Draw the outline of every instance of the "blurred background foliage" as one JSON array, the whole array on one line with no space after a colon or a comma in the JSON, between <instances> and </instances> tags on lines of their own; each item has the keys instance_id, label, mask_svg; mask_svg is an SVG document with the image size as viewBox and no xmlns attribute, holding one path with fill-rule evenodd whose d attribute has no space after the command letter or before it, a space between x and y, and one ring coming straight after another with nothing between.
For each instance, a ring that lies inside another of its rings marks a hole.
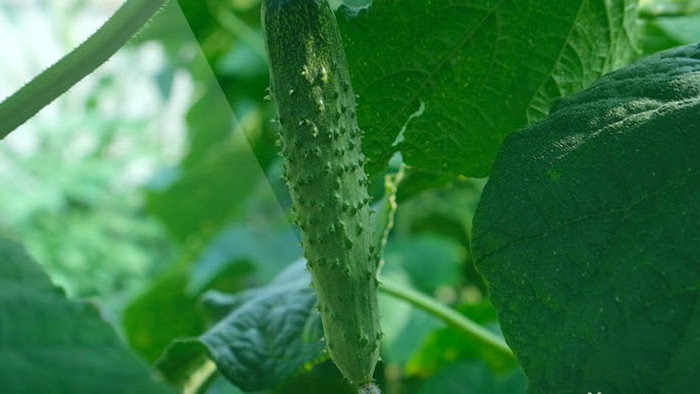
<instances>
[{"instance_id":1,"label":"blurred background foliage","mask_svg":"<svg viewBox=\"0 0 700 394\"><path fill-rule=\"evenodd\" d=\"M269 81L259 20L260 0L172 0L157 18L126 49L0 144L0 234L19 239L71 297L94 299L132 347L151 363L157 361L174 338L199 336L211 324L198 300L206 290L234 293L266 283L301 254L296 231L289 224L289 198L280 178L273 105L264 99ZM448 304L478 322L498 330L495 312L486 299L486 286L471 262L469 247L471 220L484 180L422 180L415 174L418 183L441 185L422 192L409 181L400 191L396 223L386 250L383 276L405 283ZM387 393L508 393L524 391L524 377L515 364L469 341L441 321L398 300L383 295L380 299L385 337L378 377ZM87 36L122 3L114 0L84 0L20 1L0 0L0 44L5 54L0 66L0 95L4 97ZM641 20L645 32L640 55L700 40L700 1L647 0L642 2ZM325 361L272 391L281 393L342 393L348 390L333 365ZM211 393L235 393L239 390L214 374L202 390ZM371 188L376 202L384 190L382 173ZM367 1L345 2L357 6Z\"/></svg>"}]
</instances>

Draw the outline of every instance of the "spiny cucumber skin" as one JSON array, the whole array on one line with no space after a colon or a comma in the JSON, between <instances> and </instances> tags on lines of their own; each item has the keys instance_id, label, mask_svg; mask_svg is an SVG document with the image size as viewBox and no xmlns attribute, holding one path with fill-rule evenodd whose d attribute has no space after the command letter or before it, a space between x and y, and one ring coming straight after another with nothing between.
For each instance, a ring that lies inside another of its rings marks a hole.
<instances>
[{"instance_id":1,"label":"spiny cucumber skin","mask_svg":"<svg viewBox=\"0 0 700 394\"><path fill-rule=\"evenodd\" d=\"M376 274L379 256L372 246L367 178L364 172L364 157L361 152L361 132L357 124L355 96L351 86L348 68L336 20L326 0L264 0L262 16L271 77L271 95L276 103L281 127L282 154L285 159L284 175L290 190L297 223L301 230L304 252L317 296L329 355L346 378L358 387L370 384L378 358L381 335L376 292L377 283Z\"/></svg>"}]
</instances>

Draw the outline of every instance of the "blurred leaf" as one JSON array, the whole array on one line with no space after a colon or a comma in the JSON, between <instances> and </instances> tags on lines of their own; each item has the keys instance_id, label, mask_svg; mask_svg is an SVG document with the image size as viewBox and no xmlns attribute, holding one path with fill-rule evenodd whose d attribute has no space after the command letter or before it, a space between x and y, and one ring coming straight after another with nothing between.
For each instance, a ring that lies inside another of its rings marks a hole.
<instances>
[{"instance_id":1,"label":"blurred leaf","mask_svg":"<svg viewBox=\"0 0 700 394\"><path fill-rule=\"evenodd\" d=\"M466 247L468 247L471 231L472 218L478 204L485 180L481 179L456 180L439 189L427 190L413 196L409 199L402 200L398 207L394 232L397 237L406 237L412 234L427 232L458 240ZM400 188L398 197L401 198L402 192Z\"/></svg>"},{"instance_id":2,"label":"blurred leaf","mask_svg":"<svg viewBox=\"0 0 700 394\"><path fill-rule=\"evenodd\" d=\"M215 70L219 76L236 75L248 79L252 77L264 78L267 79L266 66L265 59L260 57L256 52L249 47L245 46L234 46L219 59ZM258 95L263 91L257 91ZM252 96L256 97L257 95Z\"/></svg>"},{"instance_id":3,"label":"blurred leaf","mask_svg":"<svg viewBox=\"0 0 700 394\"><path fill-rule=\"evenodd\" d=\"M700 41L700 8L696 13L687 15L660 17L652 18L646 21L643 45L645 53L649 54L674 47Z\"/></svg>"},{"instance_id":4,"label":"blurred leaf","mask_svg":"<svg viewBox=\"0 0 700 394\"><path fill-rule=\"evenodd\" d=\"M194 0L177 0L177 4L186 17L189 27L202 47L208 47L203 44L207 38L211 36L217 29L217 25L211 22L216 18L211 12L210 1ZM226 40L218 45L222 47L227 47L230 45L230 41Z\"/></svg>"},{"instance_id":5,"label":"blurred leaf","mask_svg":"<svg viewBox=\"0 0 700 394\"><path fill-rule=\"evenodd\" d=\"M244 205L256 192L260 193L261 183L267 185L266 171L272 160L274 149L267 126L269 118L265 111L250 105L249 101L238 102L233 110L210 71L200 77L207 90L193 105L188 113L187 120L190 150L178 168L164 171L152 184L147 206L149 211L163 222L176 240L182 243L192 236L207 240L246 211Z\"/></svg>"},{"instance_id":6,"label":"blurred leaf","mask_svg":"<svg viewBox=\"0 0 700 394\"><path fill-rule=\"evenodd\" d=\"M229 294L215 290L210 290L203 294L200 301L208 313L214 318L219 315L222 318L229 314L234 310L241 307L252 299L259 296L263 296L271 290L268 287L278 283L295 283L300 286L304 283L310 284L310 274L305 270L305 260L298 259L290 264L275 277L268 285L259 287L251 287L235 294ZM288 289L294 290L295 286Z\"/></svg>"},{"instance_id":7,"label":"blurred leaf","mask_svg":"<svg viewBox=\"0 0 700 394\"><path fill-rule=\"evenodd\" d=\"M474 249L478 267L489 282L492 302L498 311L504 334L529 378L531 393L573 393L588 392L622 393L645 392L672 393L694 392L700 385L700 302L700 154L700 43L649 56L601 78L592 87L560 101L547 119L515 133L504 143L474 220Z\"/></svg>"},{"instance_id":8,"label":"blurred leaf","mask_svg":"<svg viewBox=\"0 0 700 394\"><path fill-rule=\"evenodd\" d=\"M677 17L669 17L659 18L654 21L656 25L667 33L671 37L677 41L679 45L692 43L700 41L700 8L696 13Z\"/></svg>"},{"instance_id":9,"label":"blurred leaf","mask_svg":"<svg viewBox=\"0 0 700 394\"><path fill-rule=\"evenodd\" d=\"M217 322L223 319L235 309L243 305L260 292L264 292L265 287L253 287L234 294L223 292L216 290L209 290L200 297L200 303L203 307L209 319L214 322Z\"/></svg>"},{"instance_id":10,"label":"blurred leaf","mask_svg":"<svg viewBox=\"0 0 700 394\"><path fill-rule=\"evenodd\" d=\"M670 36L668 33L658 26L652 21L644 23L644 33L642 42L643 54L648 55L680 45L678 41Z\"/></svg>"},{"instance_id":11,"label":"blurred leaf","mask_svg":"<svg viewBox=\"0 0 700 394\"><path fill-rule=\"evenodd\" d=\"M240 260L227 264L213 276L211 281L201 288L197 289L189 285L187 291L191 294L200 294L205 290L218 290L223 292L234 293L238 292L248 287L261 283L261 276L257 274L256 268L252 262L247 260ZM190 279L192 274L190 270Z\"/></svg>"},{"instance_id":12,"label":"blurred leaf","mask_svg":"<svg viewBox=\"0 0 700 394\"><path fill-rule=\"evenodd\" d=\"M416 352L406 366L406 371L409 376L414 375L420 377L430 376L440 369L460 359L471 359L484 361L492 370L502 372L514 369L517 365L514 359L472 340L465 338L464 333L452 327L446 327L435 331L425 340L421 349ZM498 323L496 319L496 312L489 302L483 301L478 303L468 304L457 309L463 314L480 325L498 330Z\"/></svg>"},{"instance_id":13,"label":"blurred leaf","mask_svg":"<svg viewBox=\"0 0 700 394\"><path fill-rule=\"evenodd\" d=\"M16 394L53 393L171 393L170 389L154 380L147 365L128 349L120 340L111 326L101 319L94 305L68 300L62 291L51 283L49 279L19 245L0 237L0 343L0 381L5 392Z\"/></svg>"},{"instance_id":14,"label":"blurred leaf","mask_svg":"<svg viewBox=\"0 0 700 394\"><path fill-rule=\"evenodd\" d=\"M642 38L642 45L644 54L650 54L678 46L700 41L700 1L696 0L642 0L640 4L640 14L643 19L644 27Z\"/></svg>"},{"instance_id":15,"label":"blurred leaf","mask_svg":"<svg viewBox=\"0 0 700 394\"><path fill-rule=\"evenodd\" d=\"M277 150L274 143L278 128L270 122L275 112L272 104L262 100L269 85L268 70L265 60L264 47L260 25L259 0L223 2L222 1L178 0L186 19L195 33L195 40L199 45L198 67L193 70L195 79L224 94L224 98L232 112L240 128L246 136L261 167L266 170L274 158Z\"/></svg>"},{"instance_id":16,"label":"blurred leaf","mask_svg":"<svg viewBox=\"0 0 700 394\"><path fill-rule=\"evenodd\" d=\"M412 394L454 393L465 394L511 394L526 393L526 379L521 370L515 369L505 373L494 373L484 363L477 360L459 360L445 367L432 376L422 381L413 389L408 392Z\"/></svg>"},{"instance_id":17,"label":"blurred leaf","mask_svg":"<svg viewBox=\"0 0 700 394\"><path fill-rule=\"evenodd\" d=\"M243 260L252 262L260 278L267 279L271 278L283 268L298 258L302 253L301 249L298 244L298 239L288 224L281 228L272 228L265 222L253 222L251 223L230 225L222 230L210 243L199 258L193 263L188 287L191 292L200 292L232 262Z\"/></svg>"},{"instance_id":18,"label":"blurred leaf","mask_svg":"<svg viewBox=\"0 0 700 394\"><path fill-rule=\"evenodd\" d=\"M271 388L298 372L308 365L312 365L323 357L322 352L324 346L320 317L315 310L316 298L310 286L310 277L305 270L304 261L292 264L267 286L251 290L244 297L242 302L234 302L227 305L234 309L223 319L201 336L200 340L206 345L220 372L237 386L249 392Z\"/></svg>"},{"instance_id":19,"label":"blurred leaf","mask_svg":"<svg viewBox=\"0 0 700 394\"><path fill-rule=\"evenodd\" d=\"M151 360L160 355L173 338L200 335L204 330L204 315L198 306L196 300L202 292L208 289L236 292L253 283L269 280L286 265L298 257L301 253L297 240L267 183L263 180L258 185L248 185L250 198L239 206L242 212L236 224L232 224L207 243L191 242L176 267L129 307L126 314L125 323L130 342ZM172 322L165 329L160 326L163 322ZM153 319L153 310L157 311L158 319Z\"/></svg>"},{"instance_id":20,"label":"blurred leaf","mask_svg":"<svg viewBox=\"0 0 700 394\"><path fill-rule=\"evenodd\" d=\"M387 363L403 366L421 346L430 333L436 329L445 326L442 321L424 311L415 308L407 302L381 294L379 294L379 303L381 314L381 323L384 336L382 343L382 359ZM391 275L392 279L399 282L398 275Z\"/></svg>"},{"instance_id":21,"label":"blurred leaf","mask_svg":"<svg viewBox=\"0 0 700 394\"><path fill-rule=\"evenodd\" d=\"M248 143L241 133L234 133L232 113L226 101L215 86L211 93L206 94L193 106L188 115L188 122L191 145L190 152L183 162L174 182L159 190L153 190L149 196L148 205L149 211L164 222L176 240L183 242L188 236L199 233L210 234L228 222L240 209L239 204L248 197L256 181L264 177L254 156L251 152Z\"/></svg>"},{"instance_id":22,"label":"blurred leaf","mask_svg":"<svg viewBox=\"0 0 700 394\"><path fill-rule=\"evenodd\" d=\"M432 294L441 286L455 285L460 277L460 268L465 258L465 250L460 243L449 238L436 235L419 235L411 237L404 237L391 239L387 246L384 258L383 275L389 275L396 270L405 272L410 278L412 286L425 293Z\"/></svg>"},{"instance_id":23,"label":"blurred leaf","mask_svg":"<svg viewBox=\"0 0 700 394\"><path fill-rule=\"evenodd\" d=\"M506 2L450 0L375 0L369 10L354 18L339 18L358 101L358 116L361 126L366 132L363 148L370 160L369 173L381 172L395 151L400 149L406 163L420 170L440 174L483 176L488 174L497 149L505 136L519 127L545 116L555 99L585 87L603 73L626 62L632 56L636 32L635 0L510 1ZM420 115L407 122L422 107ZM405 125L405 134L398 136Z\"/></svg>"},{"instance_id":24,"label":"blurred leaf","mask_svg":"<svg viewBox=\"0 0 700 394\"><path fill-rule=\"evenodd\" d=\"M131 303L125 311L123 325L130 345L150 361L156 361L175 338L198 336L206 328L203 314L196 306L196 295L190 295L186 290L187 276L182 270L177 268L171 272L165 274L151 285L150 289Z\"/></svg>"},{"instance_id":25,"label":"blurred leaf","mask_svg":"<svg viewBox=\"0 0 700 394\"><path fill-rule=\"evenodd\" d=\"M400 203L413 197L426 190L431 190L442 188L450 184L455 179L452 175L444 173L437 173L417 170L412 168L407 171L405 179L402 182L400 190L399 190L397 199Z\"/></svg>"},{"instance_id":26,"label":"blurred leaf","mask_svg":"<svg viewBox=\"0 0 700 394\"><path fill-rule=\"evenodd\" d=\"M277 394L356 394L356 391L350 386L330 359L315 366L309 371L295 376L283 382L278 386L274 388L271 392Z\"/></svg>"}]
</instances>

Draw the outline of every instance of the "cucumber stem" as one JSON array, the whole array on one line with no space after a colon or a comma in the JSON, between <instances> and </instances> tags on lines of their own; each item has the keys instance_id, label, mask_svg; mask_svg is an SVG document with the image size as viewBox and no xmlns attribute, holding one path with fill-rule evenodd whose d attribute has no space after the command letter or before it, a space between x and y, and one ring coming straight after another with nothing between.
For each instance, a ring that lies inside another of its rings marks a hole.
<instances>
[{"instance_id":1,"label":"cucumber stem","mask_svg":"<svg viewBox=\"0 0 700 394\"><path fill-rule=\"evenodd\" d=\"M420 292L403 285L397 284L386 278L380 278L379 291L408 302L413 305L443 320L450 325L466 334L473 339L496 350L501 353L509 357L514 358L512 351L503 339L465 316L434 299Z\"/></svg>"},{"instance_id":2,"label":"cucumber stem","mask_svg":"<svg viewBox=\"0 0 700 394\"><path fill-rule=\"evenodd\" d=\"M168 0L127 0L113 15L109 20L84 42L22 87L0 104L0 140L4 138L10 133L106 61L130 39L143 28L146 24Z\"/></svg>"}]
</instances>

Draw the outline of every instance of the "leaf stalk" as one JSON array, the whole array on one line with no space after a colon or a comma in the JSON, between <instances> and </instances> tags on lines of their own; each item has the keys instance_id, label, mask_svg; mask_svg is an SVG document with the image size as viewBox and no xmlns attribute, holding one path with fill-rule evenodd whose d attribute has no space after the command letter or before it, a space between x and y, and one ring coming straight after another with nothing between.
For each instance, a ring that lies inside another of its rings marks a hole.
<instances>
[{"instance_id":1,"label":"leaf stalk","mask_svg":"<svg viewBox=\"0 0 700 394\"><path fill-rule=\"evenodd\" d=\"M503 339L497 335L451 308L428 296L418 291L403 285L397 283L387 278L382 278L378 291L405 301L441 319L453 327L480 343L488 346L509 357L514 358L512 351Z\"/></svg>"}]
</instances>

